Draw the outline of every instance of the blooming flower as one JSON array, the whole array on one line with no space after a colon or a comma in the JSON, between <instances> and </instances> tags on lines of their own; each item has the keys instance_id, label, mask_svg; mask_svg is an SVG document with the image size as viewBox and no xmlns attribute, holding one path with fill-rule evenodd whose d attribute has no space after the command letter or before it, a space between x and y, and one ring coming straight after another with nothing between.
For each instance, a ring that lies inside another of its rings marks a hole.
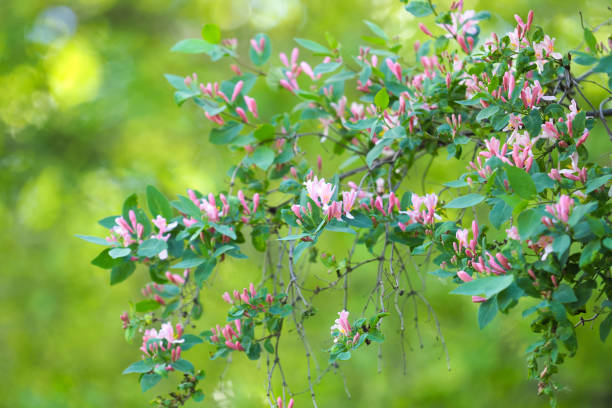
<instances>
[{"instance_id":1,"label":"blooming flower","mask_svg":"<svg viewBox=\"0 0 612 408\"><path fill-rule=\"evenodd\" d=\"M336 188L330 183L326 183L324 178L319 180L316 175L314 178L305 182L304 183L309 197L314 201L316 205L320 207L325 211L326 211Z\"/></svg>"},{"instance_id":2,"label":"blooming flower","mask_svg":"<svg viewBox=\"0 0 612 408\"><path fill-rule=\"evenodd\" d=\"M351 336L351 327L348 321L349 311L344 310L338 313L340 317L335 320L335 324L331 326L331 331L334 332L335 330L339 331L342 335L347 336Z\"/></svg>"}]
</instances>

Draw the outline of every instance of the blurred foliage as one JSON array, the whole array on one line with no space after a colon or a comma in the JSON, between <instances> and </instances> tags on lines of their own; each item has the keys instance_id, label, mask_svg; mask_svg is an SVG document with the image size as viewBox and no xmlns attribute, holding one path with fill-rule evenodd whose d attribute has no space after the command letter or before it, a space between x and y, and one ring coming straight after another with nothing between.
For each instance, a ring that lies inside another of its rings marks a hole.
<instances>
[{"instance_id":1,"label":"blurred foliage","mask_svg":"<svg viewBox=\"0 0 612 408\"><path fill-rule=\"evenodd\" d=\"M360 21L367 18L409 42L422 35L413 19L396 0L339 1L307 0L75 0L57 4L44 0L0 1L0 221L5 232L1 237L4 282L0 289L0 361L4 362L0 375L0 407L81 407L144 406L155 394L139 394L135 379L119 374L139 353L136 346L125 345L119 319L128 299L145 281L144 275L111 290L106 273L88 264L98 249L74 238L74 233L101 234L94 221L118 210L127 193L153 183L170 196L192 187L202 191L215 191L227 181L226 171L229 155L208 145L209 124L195 108L178 109L162 73L187 74L196 71L200 78L216 80L227 67L226 63L213 65L203 56L178 57L168 49L181 38L198 36L203 23L214 22L221 26L225 37L238 37L242 48L253 33L266 30L274 42L274 55L293 46L292 37L319 39L329 30L349 51L355 48L369 31ZM392 334L384 350L382 374L377 374L376 349L361 354L327 377L316 389L321 406L517 406L542 406L545 402L535 396L535 384L525 381L524 347L532 340L519 310L478 332L475 306L464 298L447 295L450 288L423 274L429 300L436 308L449 349L452 368L449 372L431 317L424 308L417 311L423 344L413 328L405 345L408 349L406 375L402 375L398 338ZM468 0L465 7L492 11L484 30L506 32L513 26L513 13L524 15L533 6L537 23L557 39L556 49L568 51L583 40L578 11L582 11L585 24L595 26L611 16L603 1L502 1L495 3ZM571 388L560 396L560 406L608 407L612 398L612 352L588 325L578 329L580 348L576 357L568 361L559 381ZM219 407L264 406L265 369L241 357L226 370L224 361L207 361L206 404ZM205 321L213 323L222 317L220 292L258 278L260 272L239 262L224 264L213 279L214 287L204 294ZM329 329L340 303L331 298L307 324L314 350L327 348ZM295 355L287 355L289 380L294 391L306 388L302 345L295 343ZM610 143L599 129L589 141L591 150L602 154L594 160L610 164ZM425 184L433 186L455 169L441 158ZM291 96L284 94L272 100L259 99L260 113ZM601 101L604 91L589 85L586 90L595 101ZM309 406L307 394L298 395L296 406ZM328 242L334 252L344 249L346 242ZM209 359L205 345L199 350L201 362ZM347 403L342 374L353 401ZM320 353L318 363L324 366L326 356ZM597 40L606 40L600 31ZM262 80L257 87L269 86Z\"/></svg>"}]
</instances>

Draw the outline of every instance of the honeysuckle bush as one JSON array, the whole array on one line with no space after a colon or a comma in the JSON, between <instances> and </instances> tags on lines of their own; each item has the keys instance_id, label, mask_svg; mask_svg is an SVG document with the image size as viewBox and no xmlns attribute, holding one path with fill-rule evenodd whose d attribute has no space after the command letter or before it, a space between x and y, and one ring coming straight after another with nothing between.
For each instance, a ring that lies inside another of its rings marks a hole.
<instances>
[{"instance_id":1,"label":"honeysuckle bush","mask_svg":"<svg viewBox=\"0 0 612 408\"><path fill-rule=\"evenodd\" d=\"M478 23L490 14L463 9L463 1L454 2L446 12L428 2L409 1L404 9L423 20L417 26L430 40L406 46L373 22L365 22L373 34L363 39L369 42L351 56L329 33L324 40L294 39L299 47L276 54L267 34L256 34L246 45L223 37L215 24L204 25L202 37L179 41L172 51L208 55L213 62L228 65L228 79L220 82L203 82L195 75L166 75L177 104L195 103L214 127L209 136L210 144L239 152L242 158L219 175L227 180L227 189L215 193L190 190L170 201L153 186L146 187L146 203L139 203L137 194L128 197L120 213L99 221L109 232L105 238L79 236L106 247L91 263L109 271L111 285L125 281L140 267L151 279L121 318L126 339L140 344L141 356L123 372L137 374L143 392L167 378L181 378L176 391L152 401L158 407L179 407L189 400L202 401L203 361L189 361L189 349L208 346L212 360L238 354L250 360L265 359L268 373L266 393L270 406L293 406L294 391L284 377L279 342L282 336L298 336L304 347L309 393L316 407L316 386L325 373L376 343L380 354L386 331L398 331L385 322L390 314L398 315L402 340L405 332L402 296L436 309L411 280L413 257L421 257L431 274L456 284L451 294L463 295L477 306L479 329L517 305L538 338L526 349L528 376L536 381L538 393L548 395L553 406L559 385L553 377L564 360L579 351L575 332L587 322L596 322L603 342L612 328L612 226L610 222L612 169L593 163L585 144L595 126L602 126L612 139L606 120L608 97L597 106L585 97L581 85L595 74L607 75L609 81L596 84L612 96L612 42L598 43L594 33L602 27L584 28L584 41L578 48L561 54L530 13L517 17L513 32L482 38ZM318 312L316 299L342 287L344 307L330 329L328 368L321 373L310 367L314 352L303 324L307 318L332 322L336 314ZM255 285L245 272L244 288L225 288L211 285L209 279L215 268L229 258L246 259L245 246L260 252L266 260L261 280ZM450 178L439 191L410 191L406 186L418 161L431 162L439 156L465 164L465 173ZM275 114L261 115L252 88L258 80L268 82L272 92L291 93L294 105L265 107ZM208 296L220 296L228 306L224 322L207 320L200 299L205 289ZM348 254L317 247L322 234L343 233L354 241ZM365 294L350 289L349 276L361 268L370 272L371 289ZM318 152L305 151L313 138L337 157L348 158L340 165L325 166ZM307 264L336 274L324 287L305 271ZM348 298L356 297L364 308L347 311ZM442 341L443 321L436 321L439 337ZM326 173L322 168L339 168L337 173ZM576 66L586 73L575 76Z\"/></svg>"}]
</instances>

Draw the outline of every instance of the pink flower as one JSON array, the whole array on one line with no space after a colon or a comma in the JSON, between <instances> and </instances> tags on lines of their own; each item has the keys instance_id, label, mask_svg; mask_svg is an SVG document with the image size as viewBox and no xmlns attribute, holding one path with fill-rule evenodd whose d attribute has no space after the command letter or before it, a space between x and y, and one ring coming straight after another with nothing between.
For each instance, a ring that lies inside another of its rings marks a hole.
<instances>
[{"instance_id":1,"label":"pink flower","mask_svg":"<svg viewBox=\"0 0 612 408\"><path fill-rule=\"evenodd\" d=\"M469 282L473 280L473 279L469 274L462 270L457 272L457 276L460 277L458 278L464 282Z\"/></svg>"},{"instance_id":2,"label":"pink flower","mask_svg":"<svg viewBox=\"0 0 612 408\"><path fill-rule=\"evenodd\" d=\"M223 293L222 298L224 301L230 304L233 304L233 301L229 293L227 291Z\"/></svg>"},{"instance_id":3,"label":"pink flower","mask_svg":"<svg viewBox=\"0 0 612 408\"><path fill-rule=\"evenodd\" d=\"M516 226L512 226L511 228L505 230L508 236L508 237L514 240L520 240L520 237Z\"/></svg>"},{"instance_id":4,"label":"pink flower","mask_svg":"<svg viewBox=\"0 0 612 408\"><path fill-rule=\"evenodd\" d=\"M350 212L353 207L357 197L357 191L353 190L349 191L351 192L342 192L342 199L343 209L344 213L347 218L351 219L355 218L350 214Z\"/></svg>"},{"instance_id":5,"label":"pink flower","mask_svg":"<svg viewBox=\"0 0 612 408\"><path fill-rule=\"evenodd\" d=\"M243 97L248 110L256 118L258 118L258 113L256 100L255 99L245 95L244 97Z\"/></svg>"},{"instance_id":6,"label":"pink flower","mask_svg":"<svg viewBox=\"0 0 612 408\"><path fill-rule=\"evenodd\" d=\"M539 104L542 97L542 89L538 80L536 80L533 86L530 87L526 84L525 88L521 92L521 98L526 109L530 109Z\"/></svg>"},{"instance_id":7,"label":"pink flower","mask_svg":"<svg viewBox=\"0 0 612 408\"><path fill-rule=\"evenodd\" d=\"M231 102L234 102L241 91L243 87L243 83L244 84L242 80L239 80L234 87L231 99Z\"/></svg>"},{"instance_id":8,"label":"pink flower","mask_svg":"<svg viewBox=\"0 0 612 408\"><path fill-rule=\"evenodd\" d=\"M240 107L236 107L236 112L240 118L241 118L243 122L248 123L248 118L247 120L246 112Z\"/></svg>"},{"instance_id":9,"label":"pink flower","mask_svg":"<svg viewBox=\"0 0 612 408\"><path fill-rule=\"evenodd\" d=\"M433 37L432 33L429 30L423 23L419 23L418 26L419 28L425 35Z\"/></svg>"},{"instance_id":10,"label":"pink flower","mask_svg":"<svg viewBox=\"0 0 612 408\"><path fill-rule=\"evenodd\" d=\"M331 331L337 330L345 336L351 336L351 328L348 322L349 311L344 310L338 313L340 317L335 320L335 324L331 326Z\"/></svg>"},{"instance_id":11,"label":"pink flower","mask_svg":"<svg viewBox=\"0 0 612 408\"><path fill-rule=\"evenodd\" d=\"M244 193L241 191L243 190L239 190L237 194L237 198L238 198L243 208L244 213L245 213L248 215L252 214L251 213L250 209L248 207L247 202L246 204Z\"/></svg>"},{"instance_id":12,"label":"pink flower","mask_svg":"<svg viewBox=\"0 0 612 408\"><path fill-rule=\"evenodd\" d=\"M314 201L317 206L321 207L326 210L336 188L330 183L326 183L324 177L320 180L314 175L314 179L304 182L309 197Z\"/></svg>"},{"instance_id":13,"label":"pink flower","mask_svg":"<svg viewBox=\"0 0 612 408\"><path fill-rule=\"evenodd\" d=\"M174 274L173 274L169 271L168 270L165 274L165 275L169 281L177 285L182 285L186 282L185 281L180 275Z\"/></svg>"},{"instance_id":14,"label":"pink flower","mask_svg":"<svg viewBox=\"0 0 612 408\"><path fill-rule=\"evenodd\" d=\"M386 58L385 61L390 71L394 74L398 81L402 82L402 70L401 66L398 62L394 62L391 58Z\"/></svg>"},{"instance_id":15,"label":"pink flower","mask_svg":"<svg viewBox=\"0 0 612 408\"><path fill-rule=\"evenodd\" d=\"M559 202L553 205L546 205L546 211L555 217L560 221L566 224L569 219L569 215L574 203L573 199L567 195L560 195ZM547 217L543 217L542 222L550 226L553 222Z\"/></svg>"},{"instance_id":16,"label":"pink flower","mask_svg":"<svg viewBox=\"0 0 612 408\"><path fill-rule=\"evenodd\" d=\"M332 220L330 219L335 218L338 220L341 220L342 213L341 208L341 202L336 201L332 201L332 202L328 207L326 211L326 213L328 220Z\"/></svg>"}]
</instances>

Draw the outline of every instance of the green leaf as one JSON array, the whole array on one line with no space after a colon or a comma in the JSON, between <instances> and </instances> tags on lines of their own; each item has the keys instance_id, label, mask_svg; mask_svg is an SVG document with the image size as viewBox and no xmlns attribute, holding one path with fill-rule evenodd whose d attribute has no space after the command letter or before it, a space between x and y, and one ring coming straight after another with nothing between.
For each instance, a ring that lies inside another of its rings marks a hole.
<instances>
[{"instance_id":1,"label":"green leaf","mask_svg":"<svg viewBox=\"0 0 612 408\"><path fill-rule=\"evenodd\" d=\"M591 202L583 205L579 205L574 207L570 216L568 220L568 226L573 227L580 221L584 218L584 216L595 210L599 204L596 202Z\"/></svg>"},{"instance_id":2,"label":"green leaf","mask_svg":"<svg viewBox=\"0 0 612 408\"><path fill-rule=\"evenodd\" d=\"M209 258L203 263L197 267L194 274L196 282L200 288L202 287L204 282L206 281L213 271L216 264L216 258Z\"/></svg>"},{"instance_id":3,"label":"green leaf","mask_svg":"<svg viewBox=\"0 0 612 408\"><path fill-rule=\"evenodd\" d=\"M597 65L594 67L593 71L596 72L600 72L611 73L612 71L612 54L610 54L600 59Z\"/></svg>"},{"instance_id":4,"label":"green leaf","mask_svg":"<svg viewBox=\"0 0 612 408\"><path fill-rule=\"evenodd\" d=\"M485 302L481 303L478 312L478 320L479 328L482 329L490 323L495 317L497 313L498 306L496 297L492 297Z\"/></svg>"},{"instance_id":5,"label":"green leaf","mask_svg":"<svg viewBox=\"0 0 612 408\"><path fill-rule=\"evenodd\" d=\"M259 146L255 151L250 158L251 162L261 169L265 171L271 166L275 158L275 154L273 150L266 146Z\"/></svg>"},{"instance_id":6,"label":"green leaf","mask_svg":"<svg viewBox=\"0 0 612 408\"><path fill-rule=\"evenodd\" d=\"M572 62L581 65L587 66L592 65L598 61L599 60L595 57L586 53L576 51L572 51L574 52L571 52L572 56Z\"/></svg>"},{"instance_id":7,"label":"green leaf","mask_svg":"<svg viewBox=\"0 0 612 408\"><path fill-rule=\"evenodd\" d=\"M318 65L314 68L313 73L316 75L323 74L335 71L337 69L343 64L339 62L329 62L327 63L322 63Z\"/></svg>"},{"instance_id":8,"label":"green leaf","mask_svg":"<svg viewBox=\"0 0 612 408\"><path fill-rule=\"evenodd\" d=\"M192 395L192 399L196 402L200 402L204 400L205 395L202 390L196 390L196 392Z\"/></svg>"},{"instance_id":9,"label":"green leaf","mask_svg":"<svg viewBox=\"0 0 612 408\"><path fill-rule=\"evenodd\" d=\"M112 228L116 225L115 220L120 216L114 215L116 216L112 216L106 217L98 221L98 224L107 229L111 229Z\"/></svg>"},{"instance_id":10,"label":"green leaf","mask_svg":"<svg viewBox=\"0 0 612 408\"><path fill-rule=\"evenodd\" d=\"M563 283L553 292L553 299L561 303L570 303L574 302L578 300L573 290L569 285Z\"/></svg>"},{"instance_id":11,"label":"green leaf","mask_svg":"<svg viewBox=\"0 0 612 408\"><path fill-rule=\"evenodd\" d=\"M506 288L514 281L514 275L505 275L503 276L493 276L476 279L462 284L452 291L450 292L451 294L470 295L483 295L487 298L489 298L500 292Z\"/></svg>"},{"instance_id":12,"label":"green leaf","mask_svg":"<svg viewBox=\"0 0 612 408\"><path fill-rule=\"evenodd\" d=\"M421 1L410 1L410 3L404 8L409 12L416 17L424 17L429 15L433 12L432 8L428 3Z\"/></svg>"},{"instance_id":13,"label":"green leaf","mask_svg":"<svg viewBox=\"0 0 612 408\"><path fill-rule=\"evenodd\" d=\"M262 125L255 130L253 134L255 138L259 141L272 140L274 137L275 131L275 127L272 125L267 123Z\"/></svg>"},{"instance_id":14,"label":"green leaf","mask_svg":"<svg viewBox=\"0 0 612 408\"><path fill-rule=\"evenodd\" d=\"M351 353L348 351L344 352L342 352L337 355L336 359L339 360L344 360L342 361L349 360L351 357Z\"/></svg>"},{"instance_id":15,"label":"green leaf","mask_svg":"<svg viewBox=\"0 0 612 408\"><path fill-rule=\"evenodd\" d=\"M330 54L333 52L326 47L316 42L307 39L295 38L294 39L299 45L316 53L321 54Z\"/></svg>"},{"instance_id":16,"label":"green leaf","mask_svg":"<svg viewBox=\"0 0 612 408\"><path fill-rule=\"evenodd\" d=\"M387 91L386 88L381 88L376 94L374 98L374 101L376 105L379 109L383 110L387 108L389 104L389 96Z\"/></svg>"},{"instance_id":17,"label":"green leaf","mask_svg":"<svg viewBox=\"0 0 612 408\"><path fill-rule=\"evenodd\" d=\"M591 264L595 259L599 252L601 245L599 240L595 240L588 243L583 249L580 256L579 263L580 268L583 268Z\"/></svg>"},{"instance_id":18,"label":"green leaf","mask_svg":"<svg viewBox=\"0 0 612 408\"><path fill-rule=\"evenodd\" d=\"M496 105L492 105L488 107L483 109L477 114L476 119L478 122L482 122L484 119L488 119L499 111L500 111L500 107Z\"/></svg>"},{"instance_id":19,"label":"green leaf","mask_svg":"<svg viewBox=\"0 0 612 408\"><path fill-rule=\"evenodd\" d=\"M153 373L149 374L145 374L141 377L140 381L141 389L143 393L145 392L157 384L161 379L161 375Z\"/></svg>"},{"instance_id":20,"label":"green leaf","mask_svg":"<svg viewBox=\"0 0 612 408\"><path fill-rule=\"evenodd\" d=\"M602 342L605 342L611 330L612 326L612 313L609 313L606 317L601 323L599 329L600 338Z\"/></svg>"},{"instance_id":21,"label":"green leaf","mask_svg":"<svg viewBox=\"0 0 612 408\"><path fill-rule=\"evenodd\" d=\"M182 372L194 374L194 367L192 363L188 361L183 359L180 359L172 363L172 367L177 370Z\"/></svg>"},{"instance_id":22,"label":"green leaf","mask_svg":"<svg viewBox=\"0 0 612 408\"><path fill-rule=\"evenodd\" d=\"M148 185L146 189L147 197L147 202L149 210L154 217L160 215L168 221L172 218L172 209L169 202L165 196L158 190L152 185Z\"/></svg>"},{"instance_id":23,"label":"green leaf","mask_svg":"<svg viewBox=\"0 0 612 408\"><path fill-rule=\"evenodd\" d=\"M135 304L135 306L136 312L141 313L146 313L155 310L161 306L158 302L152 299L145 299Z\"/></svg>"},{"instance_id":24,"label":"green leaf","mask_svg":"<svg viewBox=\"0 0 612 408\"><path fill-rule=\"evenodd\" d=\"M537 193L536 186L531 176L523 169L517 167L506 165L505 168L508 178L510 185L513 189L516 194L525 199L529 200L533 198Z\"/></svg>"},{"instance_id":25,"label":"green leaf","mask_svg":"<svg viewBox=\"0 0 612 408\"><path fill-rule=\"evenodd\" d=\"M249 56L251 60L256 66L260 66L267 62L271 54L272 50L271 41L268 35L263 33L258 33L254 38L257 43L260 43L261 38L265 38L265 43L263 51L261 54L257 53L251 45L249 48Z\"/></svg>"},{"instance_id":26,"label":"green leaf","mask_svg":"<svg viewBox=\"0 0 612 408\"><path fill-rule=\"evenodd\" d=\"M367 153L366 157L366 161L367 165L371 168L373 163L380 155L384 149L384 147L389 146L393 141L393 139L383 138Z\"/></svg>"},{"instance_id":27,"label":"green leaf","mask_svg":"<svg viewBox=\"0 0 612 408\"><path fill-rule=\"evenodd\" d=\"M75 234L75 236L85 241L99 245L108 246L110 245L110 243L104 239L98 237Z\"/></svg>"},{"instance_id":28,"label":"green leaf","mask_svg":"<svg viewBox=\"0 0 612 408\"><path fill-rule=\"evenodd\" d=\"M267 225L260 225L253 228L251 236L251 240L254 247L257 251L264 252L267 246L267 241L270 237L269 226Z\"/></svg>"},{"instance_id":29,"label":"green leaf","mask_svg":"<svg viewBox=\"0 0 612 408\"><path fill-rule=\"evenodd\" d=\"M201 39L187 39L180 41L171 48L171 51L178 52L196 54L200 53L204 53L209 54L215 50L215 45Z\"/></svg>"},{"instance_id":30,"label":"green leaf","mask_svg":"<svg viewBox=\"0 0 612 408\"><path fill-rule=\"evenodd\" d=\"M123 218L127 221L129 220L129 214L130 210L135 211L137 210L138 204L138 198L136 194L132 194L124 201L122 209L122 214Z\"/></svg>"},{"instance_id":31,"label":"green leaf","mask_svg":"<svg viewBox=\"0 0 612 408\"><path fill-rule=\"evenodd\" d=\"M587 28L584 28L584 39L591 52L595 54L597 50L597 42L595 36L594 36L592 31Z\"/></svg>"},{"instance_id":32,"label":"green leaf","mask_svg":"<svg viewBox=\"0 0 612 408\"><path fill-rule=\"evenodd\" d=\"M534 233L538 230L541 224L541 217L538 212L533 209L529 209L519 214L517 221L517 227L521 240L525 240L532 237Z\"/></svg>"},{"instance_id":33,"label":"green leaf","mask_svg":"<svg viewBox=\"0 0 612 408\"><path fill-rule=\"evenodd\" d=\"M555 184L554 180L551 179L546 173L540 172L541 173L536 173L531 176L536 188L537 192L539 193L545 190L550 188L554 188Z\"/></svg>"},{"instance_id":34,"label":"green leaf","mask_svg":"<svg viewBox=\"0 0 612 408\"><path fill-rule=\"evenodd\" d=\"M447 204L446 203L445 208L454 208L458 209L470 207L477 205L485 199L485 197L479 194L472 193L456 198Z\"/></svg>"},{"instance_id":35,"label":"green leaf","mask_svg":"<svg viewBox=\"0 0 612 408\"><path fill-rule=\"evenodd\" d=\"M181 350L184 351L191 349L195 345L203 343L203 339L195 335L191 334L184 334L181 339L185 341L184 342L180 344Z\"/></svg>"},{"instance_id":36,"label":"green leaf","mask_svg":"<svg viewBox=\"0 0 612 408\"><path fill-rule=\"evenodd\" d=\"M389 39L383 29L374 23L367 20L363 20L364 22L373 33L386 41L390 40Z\"/></svg>"},{"instance_id":37,"label":"green leaf","mask_svg":"<svg viewBox=\"0 0 612 408\"><path fill-rule=\"evenodd\" d=\"M127 279L131 275L132 275L135 270L135 264L129 261L125 261L112 268L110 278L110 285L114 285L123 281Z\"/></svg>"},{"instance_id":38,"label":"green leaf","mask_svg":"<svg viewBox=\"0 0 612 408\"><path fill-rule=\"evenodd\" d=\"M247 357L251 360L258 360L260 356L261 352L261 347L259 343L251 343L247 350L246 351Z\"/></svg>"},{"instance_id":39,"label":"green leaf","mask_svg":"<svg viewBox=\"0 0 612 408\"><path fill-rule=\"evenodd\" d=\"M541 115L539 111L540 110L532 109L529 114L523 117L522 120L525 127L531 137L537 137L541 131L542 121Z\"/></svg>"},{"instance_id":40,"label":"green leaf","mask_svg":"<svg viewBox=\"0 0 612 408\"><path fill-rule=\"evenodd\" d=\"M495 203L489 214L489 219L492 224L495 228L499 229L503 223L507 221L511 217L512 213L512 209L504 200L499 199Z\"/></svg>"},{"instance_id":41,"label":"green leaf","mask_svg":"<svg viewBox=\"0 0 612 408\"><path fill-rule=\"evenodd\" d=\"M206 258L188 258L190 259L185 259L178 263L170 267L173 269L184 269L193 268L198 266L205 262L206 262Z\"/></svg>"},{"instance_id":42,"label":"green leaf","mask_svg":"<svg viewBox=\"0 0 612 408\"><path fill-rule=\"evenodd\" d=\"M214 144L219 145L228 144L235 140L243 128L243 124L236 122L228 122L224 127L220 128L216 128L211 131L209 138L210 142Z\"/></svg>"},{"instance_id":43,"label":"green leaf","mask_svg":"<svg viewBox=\"0 0 612 408\"><path fill-rule=\"evenodd\" d=\"M210 224L216 231L217 232L230 238L234 240L237 238L234 228L229 225L219 224L210 222Z\"/></svg>"},{"instance_id":44,"label":"green leaf","mask_svg":"<svg viewBox=\"0 0 612 408\"><path fill-rule=\"evenodd\" d=\"M332 84L338 82L343 82L350 79L354 78L358 74L354 72L345 69L330 77L325 80L325 84Z\"/></svg>"},{"instance_id":45,"label":"green leaf","mask_svg":"<svg viewBox=\"0 0 612 408\"><path fill-rule=\"evenodd\" d=\"M612 179L612 174L608 174L588 181L586 185L585 195L586 194L588 194L595 190L604 185L611 179Z\"/></svg>"},{"instance_id":46,"label":"green leaf","mask_svg":"<svg viewBox=\"0 0 612 408\"><path fill-rule=\"evenodd\" d=\"M564 234L560 236L555 238L552 244L552 248L554 252L558 254L560 256L564 254L565 252L569 247L571 243L570 237L568 235Z\"/></svg>"},{"instance_id":47,"label":"green leaf","mask_svg":"<svg viewBox=\"0 0 612 408\"><path fill-rule=\"evenodd\" d=\"M112 258L109 254L111 248L106 248L94 259L90 263L103 269L110 269L116 265L121 262L121 260Z\"/></svg>"},{"instance_id":48,"label":"green leaf","mask_svg":"<svg viewBox=\"0 0 612 408\"><path fill-rule=\"evenodd\" d=\"M131 248L111 248L109 252L109 256L114 259L121 258L128 256L131 252Z\"/></svg>"},{"instance_id":49,"label":"green leaf","mask_svg":"<svg viewBox=\"0 0 612 408\"><path fill-rule=\"evenodd\" d=\"M167 249L167 245L165 241L160 239L150 239L142 242L139 247L137 252L138 256L151 258L157 255L164 250Z\"/></svg>"},{"instance_id":50,"label":"green leaf","mask_svg":"<svg viewBox=\"0 0 612 408\"><path fill-rule=\"evenodd\" d=\"M204 40L211 44L219 44L221 40L221 32L218 26L214 24L205 24L202 30L202 36Z\"/></svg>"},{"instance_id":51,"label":"green leaf","mask_svg":"<svg viewBox=\"0 0 612 408\"><path fill-rule=\"evenodd\" d=\"M131 364L131 365L124 370L122 374L139 373L147 373L151 371L155 366L155 364L152 360L146 359L148 360L141 360Z\"/></svg>"}]
</instances>

